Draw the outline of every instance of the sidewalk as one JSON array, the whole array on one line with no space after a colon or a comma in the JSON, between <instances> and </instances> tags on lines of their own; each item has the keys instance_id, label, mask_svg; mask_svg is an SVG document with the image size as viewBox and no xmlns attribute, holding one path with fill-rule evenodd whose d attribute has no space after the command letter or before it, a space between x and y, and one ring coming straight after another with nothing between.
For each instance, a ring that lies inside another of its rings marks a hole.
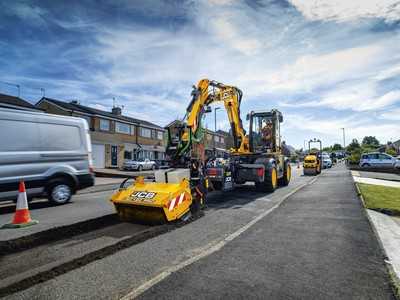
<instances>
[{"instance_id":1,"label":"sidewalk","mask_svg":"<svg viewBox=\"0 0 400 300\"><path fill-rule=\"evenodd\" d=\"M388 262L393 270L397 277L396 279L399 285L400 283L400 218L396 217L392 217L382 213L373 210L367 209L368 215L384 249L388 258Z\"/></svg>"},{"instance_id":2,"label":"sidewalk","mask_svg":"<svg viewBox=\"0 0 400 300\"><path fill-rule=\"evenodd\" d=\"M279 207L268 216L262 219L247 231L229 243L220 250L174 273L141 295L140 299L184 299L200 297L204 299L238 298L277 299L395 299L391 289L389 276L384 263L384 256L365 214L361 203L358 197L349 171L343 165L330 170L324 171L315 182L291 196Z\"/></svg>"},{"instance_id":3,"label":"sidewalk","mask_svg":"<svg viewBox=\"0 0 400 300\"><path fill-rule=\"evenodd\" d=\"M358 183L370 184L373 185L378 185L392 187L396 187L400 188L400 182L391 181L389 180L385 180L370 178L361 177L353 176L354 181Z\"/></svg>"},{"instance_id":4,"label":"sidewalk","mask_svg":"<svg viewBox=\"0 0 400 300\"><path fill-rule=\"evenodd\" d=\"M352 170L351 172L353 176L365 178L371 178L385 180L389 181L400 182L400 175L398 174L386 173L367 171L358 171Z\"/></svg>"}]
</instances>

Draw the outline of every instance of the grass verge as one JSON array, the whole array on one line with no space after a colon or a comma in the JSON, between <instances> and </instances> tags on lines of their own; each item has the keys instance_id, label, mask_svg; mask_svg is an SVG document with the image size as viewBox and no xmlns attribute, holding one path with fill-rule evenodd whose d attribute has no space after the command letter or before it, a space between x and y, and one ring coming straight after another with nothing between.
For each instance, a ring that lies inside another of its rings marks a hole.
<instances>
[{"instance_id":1,"label":"grass verge","mask_svg":"<svg viewBox=\"0 0 400 300\"><path fill-rule=\"evenodd\" d=\"M376 210L391 215L400 215L400 188L366 184L358 183L359 188L362 195L364 199L366 207L370 209Z\"/></svg>"}]
</instances>

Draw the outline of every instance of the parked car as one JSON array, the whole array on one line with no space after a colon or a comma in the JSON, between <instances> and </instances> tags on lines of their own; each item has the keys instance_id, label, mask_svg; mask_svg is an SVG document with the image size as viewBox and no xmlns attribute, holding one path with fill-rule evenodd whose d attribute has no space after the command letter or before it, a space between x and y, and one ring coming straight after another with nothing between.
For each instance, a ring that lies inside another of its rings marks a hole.
<instances>
[{"instance_id":1,"label":"parked car","mask_svg":"<svg viewBox=\"0 0 400 300\"><path fill-rule=\"evenodd\" d=\"M32 112L0 108L0 200L17 200L19 180L24 180L26 188L28 199L39 196L46 196L52 204L63 204L69 201L76 191L94 185L94 179L91 155L91 143L86 120L79 118L47 114L39 112Z\"/></svg>"},{"instance_id":2,"label":"parked car","mask_svg":"<svg viewBox=\"0 0 400 300\"><path fill-rule=\"evenodd\" d=\"M332 161L329 155L327 154L323 154L322 157L322 167L325 168L331 168L332 166Z\"/></svg>"},{"instance_id":3,"label":"parked car","mask_svg":"<svg viewBox=\"0 0 400 300\"><path fill-rule=\"evenodd\" d=\"M400 169L400 156L397 156L396 159L394 166L396 169Z\"/></svg>"},{"instance_id":4,"label":"parked car","mask_svg":"<svg viewBox=\"0 0 400 300\"><path fill-rule=\"evenodd\" d=\"M123 165L123 169L126 170L133 170L137 171L148 170L155 170L157 167L156 162L148 159L141 159L137 160L125 160Z\"/></svg>"},{"instance_id":5,"label":"parked car","mask_svg":"<svg viewBox=\"0 0 400 300\"><path fill-rule=\"evenodd\" d=\"M391 169L395 167L400 164L400 160L385 153L382 153L377 152L373 153L370 153L362 154L359 165L363 168L384 168Z\"/></svg>"}]
</instances>

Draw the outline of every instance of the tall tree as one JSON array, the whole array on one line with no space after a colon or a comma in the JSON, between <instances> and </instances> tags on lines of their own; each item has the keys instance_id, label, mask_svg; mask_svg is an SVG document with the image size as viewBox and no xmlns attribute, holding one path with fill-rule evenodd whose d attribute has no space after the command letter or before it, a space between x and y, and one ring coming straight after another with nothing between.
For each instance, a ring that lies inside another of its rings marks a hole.
<instances>
[{"instance_id":1,"label":"tall tree","mask_svg":"<svg viewBox=\"0 0 400 300\"><path fill-rule=\"evenodd\" d=\"M360 149L361 148L359 143L357 139L353 139L351 143L347 146L347 151L351 152L357 149Z\"/></svg>"},{"instance_id":2,"label":"tall tree","mask_svg":"<svg viewBox=\"0 0 400 300\"><path fill-rule=\"evenodd\" d=\"M367 146L375 147L379 147L380 143L379 142L376 138L375 136L365 136L362 141L362 145Z\"/></svg>"},{"instance_id":3,"label":"tall tree","mask_svg":"<svg viewBox=\"0 0 400 300\"><path fill-rule=\"evenodd\" d=\"M342 150L343 149L341 144L335 143L332 148L333 152L334 151Z\"/></svg>"}]
</instances>

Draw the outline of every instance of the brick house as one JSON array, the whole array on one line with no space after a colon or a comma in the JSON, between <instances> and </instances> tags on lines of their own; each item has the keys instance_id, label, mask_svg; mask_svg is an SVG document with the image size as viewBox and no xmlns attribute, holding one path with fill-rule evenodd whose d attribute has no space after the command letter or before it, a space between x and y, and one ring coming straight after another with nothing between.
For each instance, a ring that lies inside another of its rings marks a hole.
<instances>
[{"instance_id":1,"label":"brick house","mask_svg":"<svg viewBox=\"0 0 400 300\"><path fill-rule=\"evenodd\" d=\"M20 110L37 111L43 111L30 103L18 97L13 96L4 94L0 94L0 107L3 108L16 109Z\"/></svg>"},{"instance_id":2,"label":"brick house","mask_svg":"<svg viewBox=\"0 0 400 300\"><path fill-rule=\"evenodd\" d=\"M164 130L162 127L150 122L122 115L121 108L115 107L109 112L81 105L77 101L67 102L44 97L35 105L39 108L48 113L80 117L86 119L89 125L92 145L92 150L94 165L97 168L121 168L124 159L140 159L144 158L155 159L165 159L165 149L163 140Z\"/></svg>"}]
</instances>

